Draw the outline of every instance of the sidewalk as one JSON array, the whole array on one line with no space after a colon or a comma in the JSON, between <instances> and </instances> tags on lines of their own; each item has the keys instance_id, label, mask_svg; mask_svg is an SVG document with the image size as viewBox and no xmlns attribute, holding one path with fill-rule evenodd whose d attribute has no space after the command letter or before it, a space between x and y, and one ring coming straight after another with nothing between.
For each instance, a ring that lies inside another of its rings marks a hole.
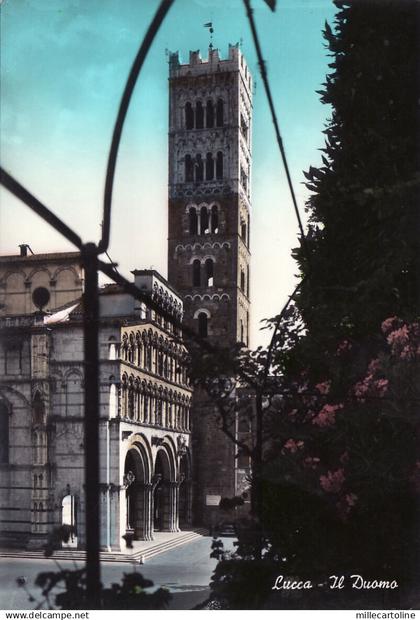
<instances>
[{"instance_id":1,"label":"sidewalk","mask_svg":"<svg viewBox=\"0 0 420 620\"><path fill-rule=\"evenodd\" d=\"M196 529L191 531L171 532L154 532L154 541L133 541L133 548L118 552L115 551L111 552L100 551L100 557L101 562L121 562L144 563L151 558L179 546L184 545L208 535L208 530L204 529ZM12 549L0 549L0 558L46 559L43 550L35 551ZM55 550L53 557L58 560L77 560L81 561L85 560L86 552L81 550L77 550L72 548L64 549Z\"/></svg>"}]
</instances>

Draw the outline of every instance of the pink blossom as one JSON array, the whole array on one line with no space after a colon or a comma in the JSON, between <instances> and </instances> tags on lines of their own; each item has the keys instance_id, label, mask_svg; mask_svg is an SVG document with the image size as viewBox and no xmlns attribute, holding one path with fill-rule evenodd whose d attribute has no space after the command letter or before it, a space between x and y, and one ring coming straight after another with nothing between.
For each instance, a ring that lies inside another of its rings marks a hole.
<instances>
[{"instance_id":1,"label":"pink blossom","mask_svg":"<svg viewBox=\"0 0 420 620\"><path fill-rule=\"evenodd\" d=\"M375 389L379 396L381 397L385 395L388 389L388 385L389 383L388 379L380 379L376 381L375 380L374 385Z\"/></svg>"},{"instance_id":2,"label":"pink blossom","mask_svg":"<svg viewBox=\"0 0 420 620\"><path fill-rule=\"evenodd\" d=\"M331 385L331 380L316 384L315 387L321 394L325 395L329 393Z\"/></svg>"},{"instance_id":3,"label":"pink blossom","mask_svg":"<svg viewBox=\"0 0 420 620\"><path fill-rule=\"evenodd\" d=\"M344 498L340 500L337 504L337 508L339 513L343 520L347 519L348 515L358 500L358 496L353 493L349 493L351 494L346 494Z\"/></svg>"},{"instance_id":4,"label":"pink blossom","mask_svg":"<svg viewBox=\"0 0 420 620\"><path fill-rule=\"evenodd\" d=\"M408 360L414 358L415 356L415 352L414 347L410 346L411 345L406 345L402 350L400 354L400 358L404 360Z\"/></svg>"},{"instance_id":5,"label":"pink blossom","mask_svg":"<svg viewBox=\"0 0 420 620\"><path fill-rule=\"evenodd\" d=\"M292 454L297 452L298 450L299 449L303 447L304 443L302 440L296 442L294 439L291 438L284 444L283 449L290 451Z\"/></svg>"},{"instance_id":6,"label":"pink blossom","mask_svg":"<svg viewBox=\"0 0 420 620\"><path fill-rule=\"evenodd\" d=\"M355 505L358 500L358 496L356 494L352 493L348 494L346 494L345 499L346 502L349 507L351 507Z\"/></svg>"},{"instance_id":7,"label":"pink blossom","mask_svg":"<svg viewBox=\"0 0 420 620\"><path fill-rule=\"evenodd\" d=\"M335 422L335 415L338 410L343 408L342 404L333 405L325 404L315 418L313 418L312 423L320 427L325 427L333 425Z\"/></svg>"},{"instance_id":8,"label":"pink blossom","mask_svg":"<svg viewBox=\"0 0 420 620\"><path fill-rule=\"evenodd\" d=\"M379 370L381 366L381 362L380 362L379 358L373 358L369 364L368 368L368 372L372 374Z\"/></svg>"},{"instance_id":9,"label":"pink blossom","mask_svg":"<svg viewBox=\"0 0 420 620\"><path fill-rule=\"evenodd\" d=\"M405 323L403 326L389 333L387 337L387 342L392 346L390 347L394 350L396 347L405 345L408 341L409 337L408 328Z\"/></svg>"},{"instance_id":10,"label":"pink blossom","mask_svg":"<svg viewBox=\"0 0 420 620\"><path fill-rule=\"evenodd\" d=\"M387 319L382 322L381 327L383 333L385 334L389 332L392 328L395 322L398 321L398 317L394 316Z\"/></svg>"},{"instance_id":11,"label":"pink blossom","mask_svg":"<svg viewBox=\"0 0 420 620\"><path fill-rule=\"evenodd\" d=\"M326 476L322 475L320 477L320 485L325 492L330 493L338 493L341 489L343 482L345 481L344 470L341 468L334 472L328 471Z\"/></svg>"},{"instance_id":12,"label":"pink blossom","mask_svg":"<svg viewBox=\"0 0 420 620\"><path fill-rule=\"evenodd\" d=\"M315 468L319 465L320 459L317 457L309 457L311 456L304 458L304 465L312 469L317 469Z\"/></svg>"},{"instance_id":13,"label":"pink blossom","mask_svg":"<svg viewBox=\"0 0 420 620\"><path fill-rule=\"evenodd\" d=\"M355 396L362 402L364 402L367 392L371 389L372 385L373 378L373 374L369 373L363 380L355 384L354 389Z\"/></svg>"}]
</instances>

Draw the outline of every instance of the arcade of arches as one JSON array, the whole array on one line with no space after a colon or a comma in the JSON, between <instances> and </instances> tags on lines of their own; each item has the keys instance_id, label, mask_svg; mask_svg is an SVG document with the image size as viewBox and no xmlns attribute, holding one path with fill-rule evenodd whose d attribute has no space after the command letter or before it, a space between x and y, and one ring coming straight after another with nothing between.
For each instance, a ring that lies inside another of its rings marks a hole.
<instances>
[{"instance_id":1,"label":"arcade of arches","mask_svg":"<svg viewBox=\"0 0 420 620\"><path fill-rule=\"evenodd\" d=\"M135 540L152 540L154 531L176 532L191 526L192 518L192 495L191 462L188 449L179 438L177 448L170 436L160 437L152 437L152 447L144 435L136 434L131 441L125 457L123 485L125 496L125 534L130 536Z\"/></svg>"}]
</instances>

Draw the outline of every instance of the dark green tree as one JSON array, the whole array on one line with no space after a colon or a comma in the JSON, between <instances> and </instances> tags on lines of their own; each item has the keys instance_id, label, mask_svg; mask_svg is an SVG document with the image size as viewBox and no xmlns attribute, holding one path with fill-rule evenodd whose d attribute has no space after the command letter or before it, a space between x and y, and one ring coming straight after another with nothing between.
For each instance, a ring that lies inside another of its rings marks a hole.
<instances>
[{"instance_id":1,"label":"dark green tree","mask_svg":"<svg viewBox=\"0 0 420 620\"><path fill-rule=\"evenodd\" d=\"M266 401L263 434L266 439L257 487L263 501L257 515L260 529L254 541L255 524L240 531L237 555L229 558L218 548L221 559L212 583L214 598L231 607L395 606L413 604L410 592L415 582L419 545L418 516L418 421L419 393L415 378L419 371L419 244L417 128L417 43L418 3L413 0L336 0L337 11L334 28L326 24L324 34L331 57L330 71L320 95L323 102L332 106L321 167L304 172L311 195L307 205L309 220L306 242L294 252L303 279L286 326L282 320L269 351L259 351L263 367L269 352L271 377L258 384L260 402ZM360 573L367 579L399 580L399 592L354 592L348 579L345 592L329 592L325 585L297 596L273 591L266 584L274 575L283 574L323 583L323 575ZM265 578L251 585L252 566ZM289 323L293 315L298 331Z\"/></svg>"},{"instance_id":2,"label":"dark green tree","mask_svg":"<svg viewBox=\"0 0 420 620\"><path fill-rule=\"evenodd\" d=\"M323 165L305 172L308 188L313 193L307 204L309 223L305 253L303 245L295 253L302 274L309 276L302 285L297 305L314 338L318 333L322 339L370 334L386 317L412 315L418 298L420 239L418 197L419 182L418 161L418 3L413 0L336 0L337 12L334 30L326 23L324 34L331 57L330 72L320 92L322 102L332 106L331 117L325 130L326 140L322 158Z\"/></svg>"}]
</instances>

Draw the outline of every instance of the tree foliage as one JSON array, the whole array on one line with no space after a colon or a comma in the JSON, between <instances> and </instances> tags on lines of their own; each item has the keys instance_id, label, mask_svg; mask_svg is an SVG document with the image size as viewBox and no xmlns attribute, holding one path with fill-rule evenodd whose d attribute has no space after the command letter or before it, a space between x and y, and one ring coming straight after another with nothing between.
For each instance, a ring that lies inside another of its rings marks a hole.
<instances>
[{"instance_id":1,"label":"tree foliage","mask_svg":"<svg viewBox=\"0 0 420 620\"><path fill-rule=\"evenodd\" d=\"M255 396L254 417L262 422L260 462L253 472L253 489L260 497L252 522L240 526L236 553L229 555L218 549L221 559L212 581L213 598L226 607L253 608L307 606L409 606L412 589L417 580L420 543L418 523L419 463L418 457L420 345L419 308L419 223L417 201L419 185L416 146L416 29L418 10L415 0L397 1L336 0L337 12L333 29L326 23L324 35L331 58L330 72L320 94L322 102L331 106L321 166L304 172L311 195L306 206L309 218L307 241L294 251L302 279L293 304L270 324L275 327L271 347L239 357L243 374ZM266 580L280 574L313 580L318 586L305 593L268 592ZM398 592L353 592L347 576L360 573L366 579L398 580ZM346 581L344 592L329 592L327 575L345 575ZM256 458L259 446L252 445L251 455ZM255 580L255 570L266 578Z\"/></svg>"}]
</instances>

